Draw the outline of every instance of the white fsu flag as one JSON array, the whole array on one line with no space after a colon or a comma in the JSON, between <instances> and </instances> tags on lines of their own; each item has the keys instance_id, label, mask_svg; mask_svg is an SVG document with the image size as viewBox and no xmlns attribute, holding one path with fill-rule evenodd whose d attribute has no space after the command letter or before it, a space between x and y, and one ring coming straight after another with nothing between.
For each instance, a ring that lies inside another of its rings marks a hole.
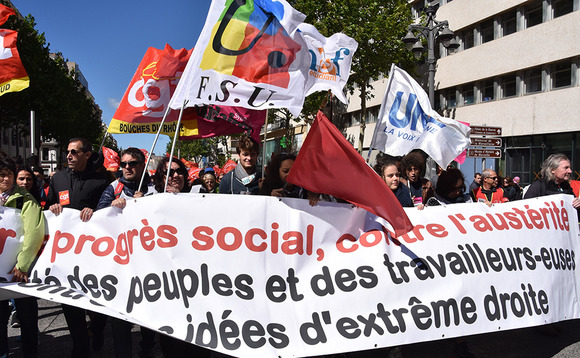
<instances>
[{"instance_id":1,"label":"white fsu flag","mask_svg":"<svg viewBox=\"0 0 580 358\"><path fill-rule=\"evenodd\" d=\"M303 25L304 15L294 9L285 0L237 0L233 1L213 0L203 29L181 79L171 100L170 107L175 109L197 105L213 105L234 106L256 109L286 108L295 116L299 116L307 91L316 84L316 90L329 89L328 82L326 87L317 84L325 82L330 78L346 82L350 69L350 59L354 50L343 46L333 49L332 57L326 58L325 46L317 46L312 53L301 32L297 31L298 25ZM328 65L320 70L320 61ZM333 75L340 68L340 76ZM311 78L310 71L316 75ZM319 77L326 78L320 82Z\"/></svg>"},{"instance_id":2,"label":"white fsu flag","mask_svg":"<svg viewBox=\"0 0 580 358\"><path fill-rule=\"evenodd\" d=\"M440 166L444 168L470 145L469 127L457 121L440 116L430 105L428 96L418 83L408 74L401 69L393 65L389 77L389 82L379 114L379 118L370 147L377 149L387 154L395 156L405 155L414 149L421 149L434 159Z\"/></svg>"}]
</instances>

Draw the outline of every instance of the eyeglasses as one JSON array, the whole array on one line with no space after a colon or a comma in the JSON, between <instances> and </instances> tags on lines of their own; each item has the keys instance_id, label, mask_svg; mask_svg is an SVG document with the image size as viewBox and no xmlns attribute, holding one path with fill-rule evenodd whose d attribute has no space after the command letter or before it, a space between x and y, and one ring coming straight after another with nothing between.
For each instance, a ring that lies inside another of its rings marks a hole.
<instances>
[{"instance_id":1,"label":"eyeglasses","mask_svg":"<svg viewBox=\"0 0 580 358\"><path fill-rule=\"evenodd\" d=\"M76 155L83 152L82 150L77 150L74 149L70 150L66 150L65 153L67 157L69 154L69 153L73 155Z\"/></svg>"},{"instance_id":2,"label":"eyeglasses","mask_svg":"<svg viewBox=\"0 0 580 358\"><path fill-rule=\"evenodd\" d=\"M120 166L121 168L125 168L127 165L131 168L133 168L142 163L139 161L130 161L128 162L120 162Z\"/></svg>"},{"instance_id":3,"label":"eyeglasses","mask_svg":"<svg viewBox=\"0 0 580 358\"><path fill-rule=\"evenodd\" d=\"M184 169L180 168L178 169L170 169L169 172L169 176L171 177L175 175L173 174L183 175L184 177L187 173ZM168 171L166 170L165 170L161 172L163 175L167 175Z\"/></svg>"}]
</instances>

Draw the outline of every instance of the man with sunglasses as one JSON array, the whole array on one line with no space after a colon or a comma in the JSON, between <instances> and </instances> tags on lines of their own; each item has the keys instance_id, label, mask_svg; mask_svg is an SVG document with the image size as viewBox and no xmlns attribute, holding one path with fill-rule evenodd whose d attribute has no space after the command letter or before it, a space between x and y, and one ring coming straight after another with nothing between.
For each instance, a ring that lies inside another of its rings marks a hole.
<instances>
[{"instance_id":1,"label":"man with sunglasses","mask_svg":"<svg viewBox=\"0 0 580 358\"><path fill-rule=\"evenodd\" d=\"M84 223L92 217L93 212L97 205L102 193L109 184L103 165L103 157L92 151L92 146L88 140L83 138L73 138L69 142L66 154L68 166L54 175L50 182L48 200L49 210L56 215L60 215L64 207L80 210L80 218ZM84 309L62 304L63 312L68 325L73 344L72 357L90 357L90 344L89 331L87 327ZM104 340L103 332L106 322L106 316L91 312L91 330L93 334L93 350L99 350L103 347Z\"/></svg>"},{"instance_id":2,"label":"man with sunglasses","mask_svg":"<svg viewBox=\"0 0 580 358\"><path fill-rule=\"evenodd\" d=\"M150 176L146 171L141 190L137 190L144 172L146 159L143 153L140 149L133 147L129 147L121 152L121 158L120 167L122 170L122 177L110 184L103 192L96 208L98 210L112 206L122 209L126 206L126 200L156 193ZM111 317L111 326L112 328L115 357L132 357L132 344L131 333L132 325L130 322ZM142 339L141 346L142 351L141 356L152 356L154 344L155 332L142 327L141 328Z\"/></svg>"},{"instance_id":3,"label":"man with sunglasses","mask_svg":"<svg viewBox=\"0 0 580 358\"><path fill-rule=\"evenodd\" d=\"M120 166L122 170L122 177L110 184L103 192L97 206L97 210L111 206L123 209L125 207L127 199L142 197L142 196L154 194L155 192L150 175L145 170L145 157L143 153L139 148L131 147L121 151L121 159ZM138 190L138 186L145 171L145 176L140 190Z\"/></svg>"},{"instance_id":4,"label":"man with sunglasses","mask_svg":"<svg viewBox=\"0 0 580 358\"><path fill-rule=\"evenodd\" d=\"M496 203L501 203L509 201L507 195L503 189L498 187L498 177L496 173L493 169L485 169L482 173L482 181L481 186L476 189L472 191L472 196L474 201L483 202L490 206Z\"/></svg>"}]
</instances>

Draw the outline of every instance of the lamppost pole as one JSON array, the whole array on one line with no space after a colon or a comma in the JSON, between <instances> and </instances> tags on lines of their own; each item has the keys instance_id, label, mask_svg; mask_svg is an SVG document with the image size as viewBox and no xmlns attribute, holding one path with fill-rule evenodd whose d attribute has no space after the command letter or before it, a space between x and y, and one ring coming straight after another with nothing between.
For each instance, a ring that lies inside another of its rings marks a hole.
<instances>
[{"instance_id":1,"label":"lamppost pole","mask_svg":"<svg viewBox=\"0 0 580 358\"><path fill-rule=\"evenodd\" d=\"M428 91L430 104L434 109L434 83L436 67L436 61L435 52L437 40L441 41L444 47L448 48L451 53L459 47L459 43L454 39L455 35L449 28L448 21L438 21L434 19L438 8L438 5L428 5L425 11L427 18L423 24L409 25L407 34L402 40L407 46L409 50L413 51L415 58L419 59L423 55L424 49L422 42L425 39L427 43L427 60L429 76L428 79ZM415 32L419 33L419 37L415 36Z\"/></svg>"}]
</instances>

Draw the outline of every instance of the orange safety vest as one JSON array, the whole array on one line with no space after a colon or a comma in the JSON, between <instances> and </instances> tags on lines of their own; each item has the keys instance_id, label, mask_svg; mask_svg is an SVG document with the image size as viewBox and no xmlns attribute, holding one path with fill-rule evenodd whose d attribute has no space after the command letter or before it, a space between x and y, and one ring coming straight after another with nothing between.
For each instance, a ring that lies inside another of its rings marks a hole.
<instances>
[{"instance_id":1,"label":"orange safety vest","mask_svg":"<svg viewBox=\"0 0 580 358\"><path fill-rule=\"evenodd\" d=\"M501 203L509 201L508 199L504 197L504 192L502 188L498 188L495 192L492 192L491 201L482 191L482 187L479 187L473 191L473 195L475 199L475 201L481 201L485 202L490 201L493 203Z\"/></svg>"}]
</instances>

